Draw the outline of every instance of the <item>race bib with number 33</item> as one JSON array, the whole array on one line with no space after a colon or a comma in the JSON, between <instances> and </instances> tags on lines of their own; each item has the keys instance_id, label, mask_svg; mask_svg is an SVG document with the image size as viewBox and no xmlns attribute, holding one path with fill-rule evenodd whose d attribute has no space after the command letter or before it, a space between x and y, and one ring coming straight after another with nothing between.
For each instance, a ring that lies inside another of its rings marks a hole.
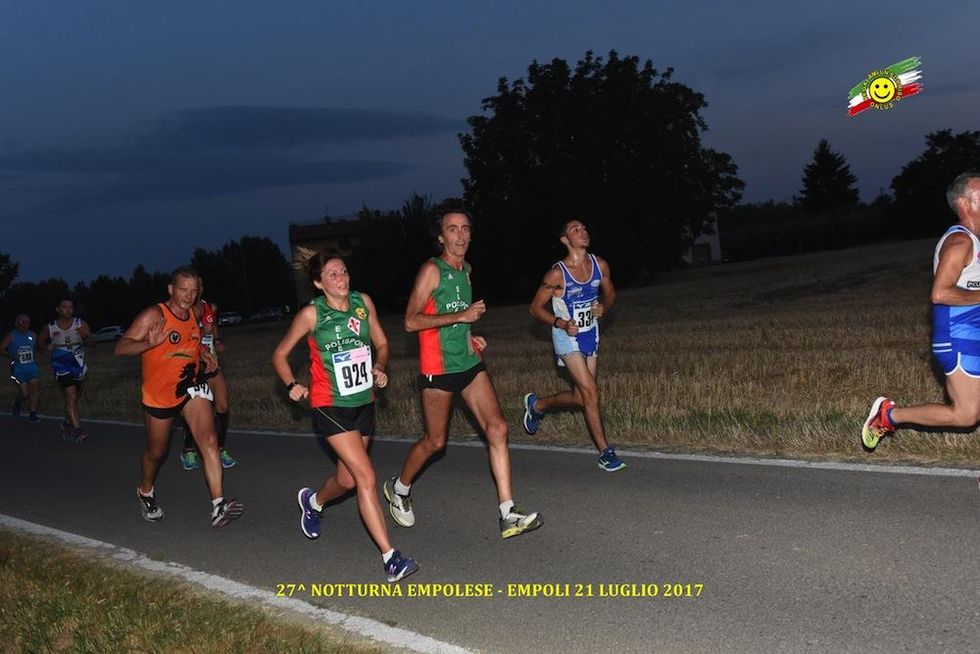
<instances>
[{"instance_id":1,"label":"race bib with number 33","mask_svg":"<svg viewBox=\"0 0 980 654\"><path fill-rule=\"evenodd\" d=\"M593 306L591 302L587 304L577 305L574 308L573 320L580 330L587 330L591 328L594 322L593 311Z\"/></svg>"}]
</instances>

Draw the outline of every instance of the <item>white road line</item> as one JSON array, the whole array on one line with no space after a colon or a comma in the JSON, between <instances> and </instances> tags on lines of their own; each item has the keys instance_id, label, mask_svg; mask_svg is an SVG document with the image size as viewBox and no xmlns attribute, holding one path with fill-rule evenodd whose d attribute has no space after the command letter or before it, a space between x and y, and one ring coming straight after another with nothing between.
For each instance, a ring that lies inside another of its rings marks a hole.
<instances>
[{"instance_id":1,"label":"white road line","mask_svg":"<svg viewBox=\"0 0 980 654\"><path fill-rule=\"evenodd\" d=\"M138 568L179 578L236 599L256 601L271 609L292 611L384 644L416 652L436 654L469 654L469 650L403 629L392 627L371 619L342 613L314 606L296 598L278 597L274 592L257 588L228 579L193 569L177 563L152 560L134 551L112 544L0 514L0 526L89 549Z\"/></svg>"},{"instance_id":2,"label":"white road line","mask_svg":"<svg viewBox=\"0 0 980 654\"><path fill-rule=\"evenodd\" d=\"M980 483L980 469L950 468L902 465L812 461L791 459L778 459L713 455L663 453L654 451L635 451L617 448L617 453L627 457L695 462L817 469L856 472L865 472L947 477L975 477ZM594 449L510 442L509 449L577 454L597 454ZM307 438L315 437L312 433L285 432L258 430L237 430L229 430L230 434ZM142 427L142 423L103 419L87 419L85 422L126 426ZM474 441L449 441L446 445L466 447L485 447L483 441L477 439L476 434L470 434ZM375 436L374 440L381 442L395 442L414 443L418 437Z\"/></svg>"}]
</instances>

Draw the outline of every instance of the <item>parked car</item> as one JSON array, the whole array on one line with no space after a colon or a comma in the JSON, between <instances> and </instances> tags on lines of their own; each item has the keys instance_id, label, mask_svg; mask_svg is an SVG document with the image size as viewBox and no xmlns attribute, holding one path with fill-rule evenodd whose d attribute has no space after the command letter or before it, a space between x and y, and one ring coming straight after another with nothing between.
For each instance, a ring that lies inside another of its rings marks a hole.
<instances>
[{"instance_id":1,"label":"parked car","mask_svg":"<svg viewBox=\"0 0 980 654\"><path fill-rule=\"evenodd\" d=\"M94 333L94 338L97 343L107 342L111 342L119 340L125 331L123 327L118 325L103 327Z\"/></svg>"},{"instance_id":2,"label":"parked car","mask_svg":"<svg viewBox=\"0 0 980 654\"><path fill-rule=\"evenodd\" d=\"M249 318L249 322L257 322L276 321L283 320L285 317L283 310L278 307L266 307L252 314Z\"/></svg>"},{"instance_id":3,"label":"parked car","mask_svg":"<svg viewBox=\"0 0 980 654\"><path fill-rule=\"evenodd\" d=\"M218 326L231 326L240 324L243 320L243 316L239 312L230 311L220 313L218 317Z\"/></svg>"}]
</instances>

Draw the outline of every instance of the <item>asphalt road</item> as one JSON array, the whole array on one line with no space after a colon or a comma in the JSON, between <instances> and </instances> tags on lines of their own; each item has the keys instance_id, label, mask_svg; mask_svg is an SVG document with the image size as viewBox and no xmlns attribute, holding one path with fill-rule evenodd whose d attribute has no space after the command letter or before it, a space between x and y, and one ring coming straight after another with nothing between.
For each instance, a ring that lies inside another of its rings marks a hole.
<instances>
[{"instance_id":1,"label":"asphalt road","mask_svg":"<svg viewBox=\"0 0 980 654\"><path fill-rule=\"evenodd\" d=\"M295 583L294 596L336 610L368 617L470 649L491 652L757 652L761 651L866 652L976 652L980 647L980 492L975 478L778 467L623 456L630 467L612 475L596 469L594 456L575 452L513 450L514 492L525 507L542 512L547 523L538 531L505 541L499 537L495 499L484 448L455 446L425 471L412 490L418 524L407 530L388 522L394 544L419 560L422 570L401 584L405 592L465 590L464 584L490 585L490 597L350 597L385 585L378 555L361 524L353 497L327 509L322 538L310 542L300 533L295 495L298 487L318 485L334 465L313 438L232 433L228 444L241 465L226 472L226 490L245 501L245 517L221 530L209 527L209 502L201 473L180 470L176 439L155 487L167 518L157 525L143 521L134 495L143 436L141 427L88 423L91 439L82 445L65 444L53 419L38 425L0 415L0 513L104 541L273 591ZM408 444L378 441L371 452L380 480L397 472ZM536 588L520 584L541 584L536 597L514 596ZM334 597L309 597L314 585Z\"/></svg>"}]
</instances>

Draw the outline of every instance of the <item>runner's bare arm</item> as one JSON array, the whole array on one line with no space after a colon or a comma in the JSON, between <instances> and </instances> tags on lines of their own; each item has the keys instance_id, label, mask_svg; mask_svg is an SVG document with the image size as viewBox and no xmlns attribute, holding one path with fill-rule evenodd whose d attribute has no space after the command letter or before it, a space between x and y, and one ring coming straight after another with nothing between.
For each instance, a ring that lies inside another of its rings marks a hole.
<instances>
[{"instance_id":1,"label":"runner's bare arm","mask_svg":"<svg viewBox=\"0 0 980 654\"><path fill-rule=\"evenodd\" d=\"M405 312L404 326L406 331L413 332L461 323L474 323L485 313L486 309L484 302L480 300L474 302L464 311L442 314L423 314L424 307L439 284L439 270L435 263L428 261L422 265L417 275Z\"/></svg>"},{"instance_id":2,"label":"runner's bare arm","mask_svg":"<svg viewBox=\"0 0 980 654\"><path fill-rule=\"evenodd\" d=\"M122 356L136 356L162 343L165 337L163 331L165 320L162 312L159 306L153 305L145 309L139 314L116 344L114 354Z\"/></svg>"},{"instance_id":3,"label":"runner's bare arm","mask_svg":"<svg viewBox=\"0 0 980 654\"><path fill-rule=\"evenodd\" d=\"M84 320L80 322L79 330L79 334L82 338L85 345L88 346L95 346L96 341L87 322Z\"/></svg>"},{"instance_id":4,"label":"runner's bare arm","mask_svg":"<svg viewBox=\"0 0 980 654\"><path fill-rule=\"evenodd\" d=\"M368 311L368 316L371 341L375 350L373 359L372 372L376 386L383 388L388 384L388 377L385 371L389 356L389 346L387 338L378 318L375 306L367 294L361 293L362 298Z\"/></svg>"},{"instance_id":5,"label":"runner's bare arm","mask_svg":"<svg viewBox=\"0 0 980 654\"><path fill-rule=\"evenodd\" d=\"M563 289L562 280L562 274L559 268L552 266L545 274L529 306L529 314L543 324L553 325L555 317L551 311L551 299L560 295Z\"/></svg>"},{"instance_id":6,"label":"runner's bare arm","mask_svg":"<svg viewBox=\"0 0 980 654\"><path fill-rule=\"evenodd\" d=\"M46 351L50 350L50 332L48 324L45 324L38 336L38 343L37 347L39 351Z\"/></svg>"},{"instance_id":7,"label":"runner's bare arm","mask_svg":"<svg viewBox=\"0 0 980 654\"><path fill-rule=\"evenodd\" d=\"M289 355L301 339L313 330L316 324L316 308L312 305L307 305L296 314L286 334L278 344L272 356L272 365L281 382L287 386L296 380L288 360ZM305 385L297 383L289 391L290 400L296 401L308 396L308 389Z\"/></svg>"},{"instance_id":8,"label":"runner's bare arm","mask_svg":"<svg viewBox=\"0 0 980 654\"><path fill-rule=\"evenodd\" d=\"M595 305L593 313L596 318L600 318L613 307L616 297L616 291L611 276L610 268L607 262L603 258L596 256L602 275L600 287L601 294L600 301Z\"/></svg>"},{"instance_id":9,"label":"runner's bare arm","mask_svg":"<svg viewBox=\"0 0 980 654\"><path fill-rule=\"evenodd\" d=\"M930 297L931 303L958 306L966 306L980 304L980 292L961 289L956 284L964 267L969 264L973 251L972 241L969 236L963 233L955 233L948 237L941 250Z\"/></svg>"}]
</instances>

